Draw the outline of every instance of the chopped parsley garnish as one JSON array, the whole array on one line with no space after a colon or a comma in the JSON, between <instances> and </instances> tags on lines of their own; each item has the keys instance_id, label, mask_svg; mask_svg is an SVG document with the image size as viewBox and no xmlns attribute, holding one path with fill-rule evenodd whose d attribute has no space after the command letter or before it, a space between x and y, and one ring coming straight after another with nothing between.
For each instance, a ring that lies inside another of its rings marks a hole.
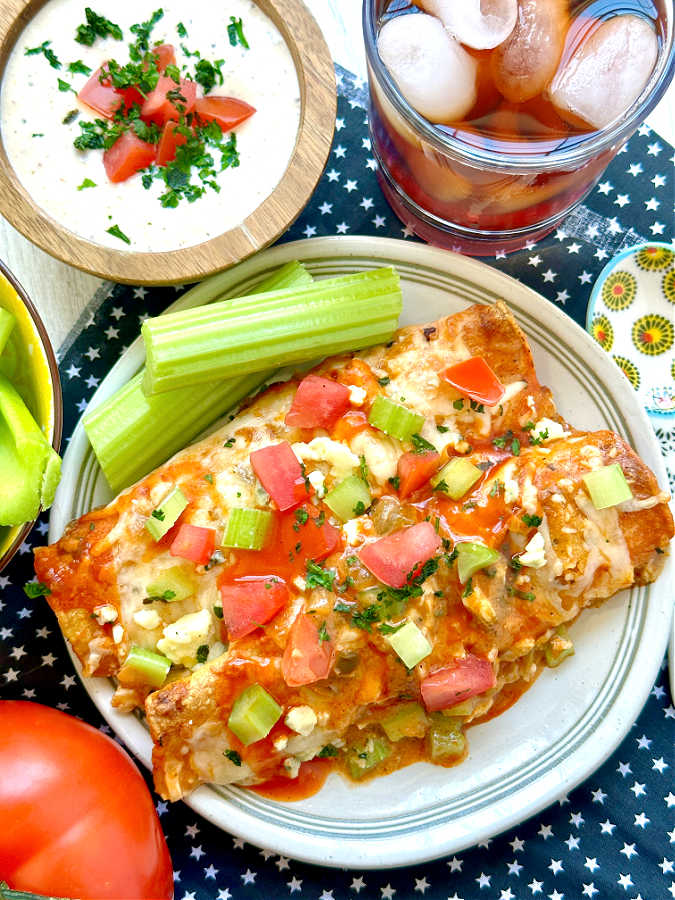
<instances>
[{"instance_id":1,"label":"chopped parsley garnish","mask_svg":"<svg viewBox=\"0 0 675 900\"><path fill-rule=\"evenodd\" d=\"M406 623L405 622L401 622L395 625L391 625L387 623L380 625L378 629L381 634L386 635L394 634L402 628L403 628Z\"/></svg>"},{"instance_id":2,"label":"chopped parsley garnish","mask_svg":"<svg viewBox=\"0 0 675 900\"><path fill-rule=\"evenodd\" d=\"M540 445L549 438L549 432L547 428L546 428L541 431L536 434L537 435L530 434L529 439L530 444L536 446Z\"/></svg>"},{"instance_id":3,"label":"chopped parsley garnish","mask_svg":"<svg viewBox=\"0 0 675 900\"><path fill-rule=\"evenodd\" d=\"M351 612L353 608L352 605L346 603L340 600L339 600L334 604L333 611L338 612L346 613Z\"/></svg>"},{"instance_id":4,"label":"chopped parsley garnish","mask_svg":"<svg viewBox=\"0 0 675 900\"><path fill-rule=\"evenodd\" d=\"M515 571L519 571L522 567L522 563L518 556L512 556L509 562L510 567Z\"/></svg>"},{"instance_id":5,"label":"chopped parsley garnish","mask_svg":"<svg viewBox=\"0 0 675 900\"><path fill-rule=\"evenodd\" d=\"M351 566L355 565L359 563L359 558L355 555L351 555L346 558L346 561L347 565Z\"/></svg>"},{"instance_id":6,"label":"chopped parsley garnish","mask_svg":"<svg viewBox=\"0 0 675 900\"><path fill-rule=\"evenodd\" d=\"M74 89L70 83L60 78L57 79L58 84L58 88L60 92L66 92L71 91L75 93Z\"/></svg>"},{"instance_id":7,"label":"chopped parsley garnish","mask_svg":"<svg viewBox=\"0 0 675 900\"><path fill-rule=\"evenodd\" d=\"M153 12L150 19L145 22L132 25L130 29L132 33L136 36L135 44L129 44L130 58L138 62L149 49L149 40L152 30L157 23L163 16L163 10L160 8Z\"/></svg>"},{"instance_id":8,"label":"chopped parsley garnish","mask_svg":"<svg viewBox=\"0 0 675 900\"><path fill-rule=\"evenodd\" d=\"M182 22L177 23L176 30L179 37L184 38L188 36L187 30L185 26Z\"/></svg>"},{"instance_id":9,"label":"chopped parsley garnish","mask_svg":"<svg viewBox=\"0 0 675 900\"><path fill-rule=\"evenodd\" d=\"M460 398L453 401L453 407L457 410L463 410L464 406L464 402L462 398Z\"/></svg>"},{"instance_id":10,"label":"chopped parsley garnish","mask_svg":"<svg viewBox=\"0 0 675 900\"><path fill-rule=\"evenodd\" d=\"M236 439L235 437L231 437L222 445L226 448L231 448L235 443Z\"/></svg>"},{"instance_id":11,"label":"chopped parsley garnish","mask_svg":"<svg viewBox=\"0 0 675 900\"><path fill-rule=\"evenodd\" d=\"M470 406L472 410L478 413L484 413L485 409L483 404L476 401L470 398Z\"/></svg>"},{"instance_id":12,"label":"chopped parsley garnish","mask_svg":"<svg viewBox=\"0 0 675 900\"><path fill-rule=\"evenodd\" d=\"M393 486L395 490L398 490L400 486L400 478L398 475L388 478L388 482Z\"/></svg>"},{"instance_id":13,"label":"chopped parsley garnish","mask_svg":"<svg viewBox=\"0 0 675 900\"><path fill-rule=\"evenodd\" d=\"M369 471L365 455L359 455L359 470L361 479L368 484Z\"/></svg>"},{"instance_id":14,"label":"chopped parsley garnish","mask_svg":"<svg viewBox=\"0 0 675 900\"><path fill-rule=\"evenodd\" d=\"M87 7L85 9L86 24L79 25L76 32L75 40L80 43L87 46L93 46L97 36L104 38L110 36L117 40L123 40L122 28L108 19L95 13L91 8Z\"/></svg>"},{"instance_id":15,"label":"chopped parsley garnish","mask_svg":"<svg viewBox=\"0 0 675 900\"><path fill-rule=\"evenodd\" d=\"M208 473L203 476L204 480L211 484L215 483L214 482L214 478L212 474Z\"/></svg>"},{"instance_id":16,"label":"chopped parsley garnish","mask_svg":"<svg viewBox=\"0 0 675 900\"><path fill-rule=\"evenodd\" d=\"M71 124L73 122L78 118L79 114L79 110L73 109L66 114L62 120L62 124L67 125Z\"/></svg>"},{"instance_id":17,"label":"chopped parsley garnish","mask_svg":"<svg viewBox=\"0 0 675 900\"><path fill-rule=\"evenodd\" d=\"M293 529L297 532L299 531L301 525L305 525L307 523L309 516L306 510L302 509L296 509L294 514L296 521L293 525Z\"/></svg>"},{"instance_id":18,"label":"chopped parsley garnish","mask_svg":"<svg viewBox=\"0 0 675 900\"><path fill-rule=\"evenodd\" d=\"M511 443L511 451L514 456L520 456L520 442L518 438L514 438Z\"/></svg>"},{"instance_id":19,"label":"chopped parsley garnish","mask_svg":"<svg viewBox=\"0 0 675 900\"><path fill-rule=\"evenodd\" d=\"M318 636L320 642L330 641L330 636L327 630L326 624L324 620L318 630Z\"/></svg>"},{"instance_id":20,"label":"chopped parsley garnish","mask_svg":"<svg viewBox=\"0 0 675 900\"><path fill-rule=\"evenodd\" d=\"M223 610L222 606L217 606L217 605L213 607L213 612L216 618L221 619L223 619Z\"/></svg>"},{"instance_id":21,"label":"chopped parsley garnish","mask_svg":"<svg viewBox=\"0 0 675 900\"><path fill-rule=\"evenodd\" d=\"M227 27L227 30L230 43L233 47L239 44L246 49L250 49L243 32L243 28L242 19L230 16L230 23Z\"/></svg>"},{"instance_id":22,"label":"chopped parsley garnish","mask_svg":"<svg viewBox=\"0 0 675 900\"><path fill-rule=\"evenodd\" d=\"M78 61L71 62L68 66L68 71L73 74L79 74L90 75L92 71L90 67L86 65L82 60L76 60Z\"/></svg>"},{"instance_id":23,"label":"chopped parsley garnish","mask_svg":"<svg viewBox=\"0 0 675 900\"><path fill-rule=\"evenodd\" d=\"M448 493L448 487L447 483L443 478L435 485L434 490Z\"/></svg>"},{"instance_id":24,"label":"chopped parsley garnish","mask_svg":"<svg viewBox=\"0 0 675 900\"><path fill-rule=\"evenodd\" d=\"M23 54L28 56L42 54L47 60L52 68L57 69L61 69L61 63L49 46L51 42L50 40L46 40L39 46L32 48L26 48Z\"/></svg>"},{"instance_id":25,"label":"chopped parsley garnish","mask_svg":"<svg viewBox=\"0 0 675 900\"><path fill-rule=\"evenodd\" d=\"M110 234L121 240L127 244L131 244L131 240L120 228L116 223L109 228L105 230Z\"/></svg>"},{"instance_id":26,"label":"chopped parsley garnish","mask_svg":"<svg viewBox=\"0 0 675 900\"><path fill-rule=\"evenodd\" d=\"M379 385L383 387L389 384L391 379L390 378L390 377L386 375L382 377L377 379Z\"/></svg>"},{"instance_id":27,"label":"chopped parsley garnish","mask_svg":"<svg viewBox=\"0 0 675 900\"><path fill-rule=\"evenodd\" d=\"M520 599L525 600L529 602L532 602L537 598L533 592L524 592L518 589L514 589L514 595Z\"/></svg>"},{"instance_id":28,"label":"chopped parsley garnish","mask_svg":"<svg viewBox=\"0 0 675 900\"><path fill-rule=\"evenodd\" d=\"M466 584L462 594L462 598L468 598L473 593L473 589L472 578L469 578Z\"/></svg>"},{"instance_id":29,"label":"chopped parsley garnish","mask_svg":"<svg viewBox=\"0 0 675 900\"><path fill-rule=\"evenodd\" d=\"M235 766L240 767L242 764L241 756L237 751L230 749L224 751L224 756L228 758Z\"/></svg>"},{"instance_id":30,"label":"chopped parsley garnish","mask_svg":"<svg viewBox=\"0 0 675 900\"><path fill-rule=\"evenodd\" d=\"M221 70L224 60L217 60L212 63L205 59L200 59L195 67L195 71L194 80L203 86L205 94L209 93L216 84L222 85L224 80Z\"/></svg>"},{"instance_id":31,"label":"chopped parsley garnish","mask_svg":"<svg viewBox=\"0 0 675 900\"><path fill-rule=\"evenodd\" d=\"M523 522L526 526L536 528L540 526L542 522L542 517L537 515L533 515L526 513L521 517Z\"/></svg>"},{"instance_id":32,"label":"chopped parsley garnish","mask_svg":"<svg viewBox=\"0 0 675 900\"><path fill-rule=\"evenodd\" d=\"M33 599L42 596L47 596L51 594L51 590L44 584L38 581L34 582L31 582L24 585L24 592L28 597Z\"/></svg>"},{"instance_id":33,"label":"chopped parsley garnish","mask_svg":"<svg viewBox=\"0 0 675 900\"><path fill-rule=\"evenodd\" d=\"M509 429L504 435L494 438L492 442L495 447L499 449L504 449L507 443L513 439L513 432Z\"/></svg>"},{"instance_id":34,"label":"chopped parsley garnish","mask_svg":"<svg viewBox=\"0 0 675 900\"><path fill-rule=\"evenodd\" d=\"M438 432L441 433L446 433L449 431L449 427L445 426L441 424L437 424L436 427Z\"/></svg>"},{"instance_id":35,"label":"chopped parsley garnish","mask_svg":"<svg viewBox=\"0 0 675 900\"><path fill-rule=\"evenodd\" d=\"M336 747L331 744L327 744L321 749L317 755L317 758L329 758L338 756L339 751Z\"/></svg>"},{"instance_id":36,"label":"chopped parsley garnish","mask_svg":"<svg viewBox=\"0 0 675 900\"><path fill-rule=\"evenodd\" d=\"M356 627L369 633L372 633L372 623L380 621L380 612L378 607L374 605L370 605L364 609L354 612L352 616L352 624Z\"/></svg>"},{"instance_id":37,"label":"chopped parsley garnish","mask_svg":"<svg viewBox=\"0 0 675 900\"><path fill-rule=\"evenodd\" d=\"M196 652L196 657L197 663L202 664L206 662L209 654L209 649L208 645L204 644L199 646Z\"/></svg>"},{"instance_id":38,"label":"chopped parsley garnish","mask_svg":"<svg viewBox=\"0 0 675 900\"><path fill-rule=\"evenodd\" d=\"M97 186L95 182L88 178L85 178L82 183L78 185L77 190L80 191L84 189L95 187Z\"/></svg>"},{"instance_id":39,"label":"chopped parsley garnish","mask_svg":"<svg viewBox=\"0 0 675 900\"><path fill-rule=\"evenodd\" d=\"M416 433L411 436L411 440L415 453L436 452L435 446L425 439L419 434Z\"/></svg>"},{"instance_id":40,"label":"chopped parsley garnish","mask_svg":"<svg viewBox=\"0 0 675 900\"><path fill-rule=\"evenodd\" d=\"M165 518L165 512L160 509L156 509L152 511L151 516L156 519L162 522Z\"/></svg>"},{"instance_id":41,"label":"chopped parsley garnish","mask_svg":"<svg viewBox=\"0 0 675 900\"><path fill-rule=\"evenodd\" d=\"M321 587L329 591L333 591L333 585L335 577L335 573L329 570L323 568L315 562L308 560L306 566L306 579L307 587L314 588Z\"/></svg>"},{"instance_id":42,"label":"chopped parsley garnish","mask_svg":"<svg viewBox=\"0 0 675 900\"><path fill-rule=\"evenodd\" d=\"M366 510L366 507L363 501L359 500L353 508L354 516L360 516L364 514Z\"/></svg>"}]
</instances>

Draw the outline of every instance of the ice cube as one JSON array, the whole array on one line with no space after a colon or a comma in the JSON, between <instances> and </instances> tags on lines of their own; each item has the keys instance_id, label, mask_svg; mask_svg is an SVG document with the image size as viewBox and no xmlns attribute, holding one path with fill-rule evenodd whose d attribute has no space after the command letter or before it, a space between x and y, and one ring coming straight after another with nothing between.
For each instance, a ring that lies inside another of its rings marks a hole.
<instances>
[{"instance_id":1,"label":"ice cube","mask_svg":"<svg viewBox=\"0 0 675 900\"><path fill-rule=\"evenodd\" d=\"M379 55L404 97L417 112L433 123L448 123L461 118L470 110L476 99L476 61L446 31L438 18L422 13L397 16L387 21L380 30L377 43Z\"/></svg>"},{"instance_id":2,"label":"ice cube","mask_svg":"<svg viewBox=\"0 0 675 900\"><path fill-rule=\"evenodd\" d=\"M517 24L506 41L494 50L491 59L493 79L498 89L507 100L517 103L531 99L541 93L550 83L556 71L562 52L569 21L566 0L519 0Z\"/></svg>"},{"instance_id":3,"label":"ice cube","mask_svg":"<svg viewBox=\"0 0 675 900\"><path fill-rule=\"evenodd\" d=\"M451 35L464 45L477 49L492 49L507 39L516 24L518 8L518 0L465 0L461 3L456 0L417 0L418 4L429 13L438 17Z\"/></svg>"},{"instance_id":4,"label":"ice cube","mask_svg":"<svg viewBox=\"0 0 675 900\"><path fill-rule=\"evenodd\" d=\"M604 21L580 47L562 69L557 72L551 85L549 95L561 116L573 122L579 119L596 129L604 128L627 111L642 92L653 70L658 54L657 38L653 27L647 20L631 14L623 14Z\"/></svg>"}]
</instances>

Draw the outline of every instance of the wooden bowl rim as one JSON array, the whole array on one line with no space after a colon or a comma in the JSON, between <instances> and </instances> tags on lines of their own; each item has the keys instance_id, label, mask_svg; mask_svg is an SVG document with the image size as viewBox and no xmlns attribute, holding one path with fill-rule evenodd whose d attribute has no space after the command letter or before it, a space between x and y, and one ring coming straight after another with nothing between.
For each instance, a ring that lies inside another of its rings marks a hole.
<instances>
[{"instance_id":1,"label":"wooden bowl rim","mask_svg":"<svg viewBox=\"0 0 675 900\"><path fill-rule=\"evenodd\" d=\"M145 252L117 250L99 245L76 235L39 208L18 179L7 157L0 132L0 214L28 239L52 256L83 271L117 282L132 284L171 284L197 281L240 262L274 242L295 220L305 207L326 165L333 137L337 104L334 67L330 51L315 19L301 0L254 0L280 32L292 55L300 88L301 106L299 127L295 145L285 172L276 187L240 225L199 244L171 251ZM0 16L0 87L7 60L21 32L32 16L50 0L4 0L5 9Z\"/></svg>"}]
</instances>

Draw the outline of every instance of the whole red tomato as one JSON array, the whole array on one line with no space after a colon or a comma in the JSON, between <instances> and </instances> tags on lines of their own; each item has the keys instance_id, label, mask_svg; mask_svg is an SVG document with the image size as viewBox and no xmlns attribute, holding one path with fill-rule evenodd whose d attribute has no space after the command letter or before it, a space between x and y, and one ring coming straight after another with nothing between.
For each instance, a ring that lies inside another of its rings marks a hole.
<instances>
[{"instance_id":1,"label":"whole red tomato","mask_svg":"<svg viewBox=\"0 0 675 900\"><path fill-rule=\"evenodd\" d=\"M141 775L127 754L110 738L76 718L36 703L0 700L0 821L6 824L0 829L0 875L12 888L69 898L143 900L170 900L173 895L172 867L169 853L150 794Z\"/></svg>"}]
</instances>

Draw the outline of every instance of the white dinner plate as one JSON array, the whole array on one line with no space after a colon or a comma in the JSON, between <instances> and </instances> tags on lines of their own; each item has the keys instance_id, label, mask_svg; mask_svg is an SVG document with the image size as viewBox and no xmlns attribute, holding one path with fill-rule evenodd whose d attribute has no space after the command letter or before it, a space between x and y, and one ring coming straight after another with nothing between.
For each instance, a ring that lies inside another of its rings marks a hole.
<instances>
[{"instance_id":1,"label":"white dinner plate","mask_svg":"<svg viewBox=\"0 0 675 900\"><path fill-rule=\"evenodd\" d=\"M249 842L292 858L323 865L377 869L412 864L456 852L512 827L555 801L589 776L618 745L641 710L656 677L667 641L672 601L668 591L673 563L656 584L623 592L596 609L586 611L571 631L577 653L558 669L546 671L514 706L492 721L469 729L469 756L460 766L450 769L419 763L361 785L352 785L333 772L319 794L300 802L285 804L268 800L244 789L201 786L185 802L211 822ZM578 427L592 430L608 427L627 439L666 486L666 476L660 452L647 419L623 373L580 326L543 298L511 278L475 260L416 243L367 237L328 237L281 245L260 254L227 272L229 295L240 295L287 260L301 259L315 276L332 276L392 264L400 273L404 300L402 324L423 323L457 311L472 303L493 303L499 298L506 300L532 345L540 383L551 386L560 412ZM58 539L69 521L111 498L80 422L64 457L63 475L50 520L50 542ZM105 679L83 679L87 691L114 731L145 764L150 766L151 740L141 718L111 709L112 683ZM98 404L130 378L144 362L140 339L125 352L96 392L91 404Z\"/></svg>"}]
</instances>

